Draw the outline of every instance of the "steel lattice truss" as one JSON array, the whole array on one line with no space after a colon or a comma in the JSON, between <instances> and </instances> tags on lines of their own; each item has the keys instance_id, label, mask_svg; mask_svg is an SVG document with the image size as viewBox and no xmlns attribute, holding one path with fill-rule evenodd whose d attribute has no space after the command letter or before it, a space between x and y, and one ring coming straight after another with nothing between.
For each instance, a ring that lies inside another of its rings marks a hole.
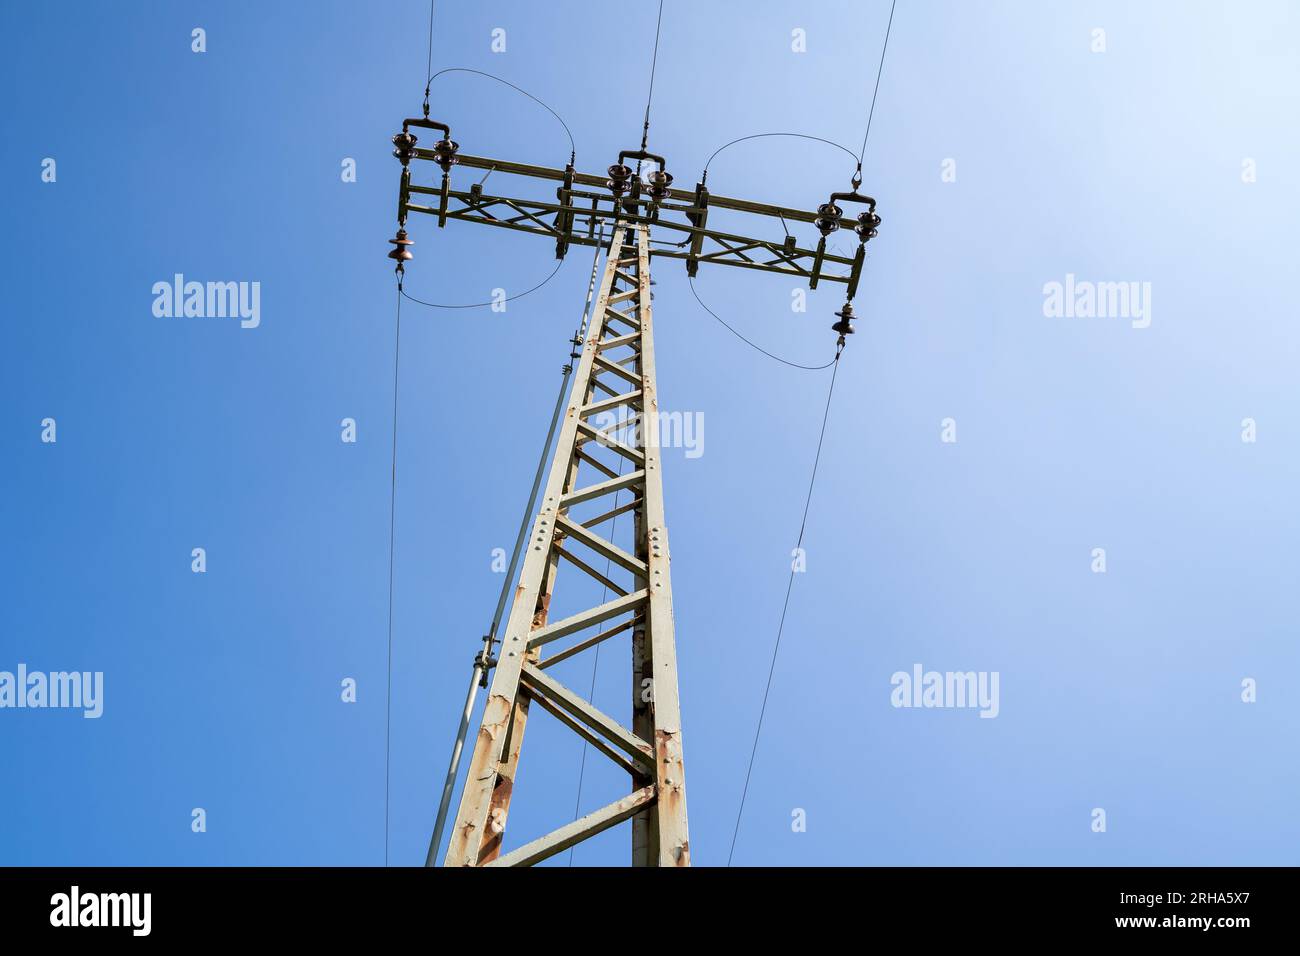
<instances>
[{"instance_id":1,"label":"steel lattice truss","mask_svg":"<svg viewBox=\"0 0 1300 956\"><path fill-rule=\"evenodd\" d=\"M687 866L690 860L670 578L659 450L650 282L650 237L646 223L623 223L614 230L595 306L506 627L445 862L447 866L531 865L631 818L633 865ZM534 705L553 716L629 774L629 793L615 802L507 853L500 852L529 714ZM630 631L632 672L632 727L626 727L553 678L550 667ZM570 564L603 586L612 599L553 622L548 614L560 564ZM615 517L631 511L635 544L631 552L610 541ZM596 569L605 560L618 581ZM626 504L615 504L619 492L631 493Z\"/></svg>"}]
</instances>

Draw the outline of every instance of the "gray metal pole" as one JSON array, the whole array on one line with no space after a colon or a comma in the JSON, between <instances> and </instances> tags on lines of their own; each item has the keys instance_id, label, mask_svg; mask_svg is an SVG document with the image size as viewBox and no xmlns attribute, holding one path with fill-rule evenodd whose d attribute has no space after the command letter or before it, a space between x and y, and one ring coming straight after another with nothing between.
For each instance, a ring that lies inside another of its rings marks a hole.
<instances>
[{"instance_id":1,"label":"gray metal pole","mask_svg":"<svg viewBox=\"0 0 1300 956\"><path fill-rule=\"evenodd\" d=\"M455 742L435 824L434 831L426 857L425 867L435 866L435 859L440 843L454 788L460 758L483 670L476 658L466 700Z\"/></svg>"},{"instance_id":2,"label":"gray metal pole","mask_svg":"<svg viewBox=\"0 0 1300 956\"><path fill-rule=\"evenodd\" d=\"M498 628L535 507L551 445L562 413L572 371L572 363L564 365L562 381L545 443L516 541L510 565L503 583L489 632L484 637L484 648L475 661L472 678L454 746L425 863L426 867L434 867L454 789L459 763L479 685L491 664L491 656ZM573 345L576 350L584 340L595 289L601 245L597 245L594 253L590 280L581 320Z\"/></svg>"}]
</instances>

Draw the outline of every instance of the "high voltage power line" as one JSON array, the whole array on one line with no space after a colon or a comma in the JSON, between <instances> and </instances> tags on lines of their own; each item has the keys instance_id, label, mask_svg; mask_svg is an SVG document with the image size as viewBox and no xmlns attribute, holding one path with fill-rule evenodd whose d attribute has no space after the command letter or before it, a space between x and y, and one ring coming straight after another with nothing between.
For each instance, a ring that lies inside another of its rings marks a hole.
<instances>
[{"instance_id":1,"label":"high voltage power line","mask_svg":"<svg viewBox=\"0 0 1300 956\"><path fill-rule=\"evenodd\" d=\"M734 854L761 734L777 659L796 571L793 564L781 612L750 756L726 865L731 865ZM803 512L796 549L802 548L808 513L814 489L838 368L839 351L837 352L832 374ZM894 0L891 7L861 151L858 158L857 179L860 182L861 168L881 79L894 12Z\"/></svg>"}]
</instances>

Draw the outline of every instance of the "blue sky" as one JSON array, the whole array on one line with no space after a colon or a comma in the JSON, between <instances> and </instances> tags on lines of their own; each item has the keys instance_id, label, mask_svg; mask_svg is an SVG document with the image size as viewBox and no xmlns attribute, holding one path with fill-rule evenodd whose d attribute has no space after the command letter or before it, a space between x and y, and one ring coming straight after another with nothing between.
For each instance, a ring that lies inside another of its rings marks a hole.
<instances>
[{"instance_id":1,"label":"blue sky","mask_svg":"<svg viewBox=\"0 0 1300 956\"><path fill-rule=\"evenodd\" d=\"M842 362L814 499L734 862L738 864L1292 864L1298 837L1295 541L1300 528L1294 271L1299 13L1288 3L899 2L863 171L883 219L856 303L861 320ZM104 671L104 714L0 709L0 862L15 864L382 864L385 859L387 627L394 297L389 259L398 172L389 140L423 95L428 6L395 4L46 4L3 9L6 310L0 362L4 599L0 604L0 669ZM491 551L511 544L587 282L590 254L577 249L550 283L505 311L404 309L402 329L387 824L391 863L421 863L469 670L500 586ZM725 864L828 382L750 352L695 305L680 262L655 263L659 396L667 408L704 415L704 455L664 454L692 845L696 864ZM687 188L718 145L755 132L792 131L860 145L889 3L666 3L649 144ZM579 168L597 173L639 142L656 9L581 4L438 3L432 65L493 71L550 104L573 130ZM472 226L413 221L408 292L438 302L473 302L536 285L554 267L550 242ZM795 314L786 278L703 268L696 288L713 309L768 349L810 365L829 359L840 289L825 285ZM467 152L563 166L569 142L552 116L500 84L456 73L434 83L433 106ZM771 138L731 148L709 168L713 192L811 208L846 186L853 163L830 146ZM541 718L530 726L509 841L516 845L572 818L581 744ZM890 675L914 666L1000 674L1000 713L891 707ZM151 286L178 273L197 280L260 282L262 323L153 316ZM1150 284L1150 320L1045 317L1043 286L1066 278ZM595 703L618 715L629 687L622 645L609 645L595 683ZM619 827L577 850L577 864L623 864L628 833ZM613 800L621 781L589 756L582 810ZM579 658L560 677L585 692L592 672ZM342 418L358 421L358 443L340 442ZM190 572L194 547L207 550L207 573ZM358 681L356 704L339 700L345 677ZM194 807L207 810L207 833L190 831ZM40 441L44 418L57 420L57 443ZM191 52L193 28L206 30L207 52Z\"/></svg>"}]
</instances>

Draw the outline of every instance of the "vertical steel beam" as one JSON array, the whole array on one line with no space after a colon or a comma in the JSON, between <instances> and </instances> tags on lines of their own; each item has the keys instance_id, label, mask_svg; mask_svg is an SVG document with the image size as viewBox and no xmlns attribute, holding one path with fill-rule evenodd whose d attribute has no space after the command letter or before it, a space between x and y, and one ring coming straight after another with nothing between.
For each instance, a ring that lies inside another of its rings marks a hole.
<instances>
[{"instance_id":1,"label":"vertical steel beam","mask_svg":"<svg viewBox=\"0 0 1300 956\"><path fill-rule=\"evenodd\" d=\"M640 430L645 456L644 506L638 510L638 546L645 544L649 596L645 627L647 634L645 653L650 668L650 684L643 687L639 699L649 696L651 737L656 756L656 800L651 813L650 851L657 866L688 866L690 861L685 794L684 768L668 544L663 494L651 293L649 227L643 223L637 227L638 250L639 314L641 325L640 363L643 418Z\"/></svg>"},{"instance_id":2,"label":"vertical steel beam","mask_svg":"<svg viewBox=\"0 0 1300 956\"><path fill-rule=\"evenodd\" d=\"M643 616L640 623L634 627L632 636L631 701L634 733L648 741L653 741L653 716L650 704L653 674L650 659L650 648L647 638L647 618ZM637 245L631 241L620 256L623 268L635 280L638 329L632 333L638 339L635 368L638 377L644 382L642 360L646 337L643 316L648 315L649 297L643 299L639 273L642 264ZM655 808L651 804L632 817L632 848L631 863L633 867L657 866L657 851L653 845ZM648 549L646 545L644 494L642 505L634 510L633 517L636 557L648 566ZM655 424L648 406L643 405L635 445L645 455L647 429ZM647 779L638 783L654 782Z\"/></svg>"}]
</instances>

